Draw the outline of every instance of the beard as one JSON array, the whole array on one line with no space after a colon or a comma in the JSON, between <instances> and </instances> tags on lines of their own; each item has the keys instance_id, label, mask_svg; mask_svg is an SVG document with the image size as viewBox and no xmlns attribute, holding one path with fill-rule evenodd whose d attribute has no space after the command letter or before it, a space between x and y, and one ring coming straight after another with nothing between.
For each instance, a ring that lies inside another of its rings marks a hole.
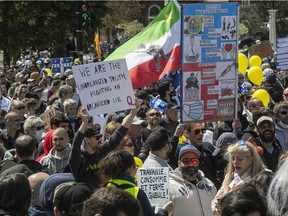
<instances>
[{"instance_id":1,"label":"beard","mask_svg":"<svg viewBox=\"0 0 288 216\"><path fill-rule=\"evenodd\" d=\"M68 147L64 147L60 145L56 146L55 148L58 152L62 152Z\"/></svg>"},{"instance_id":2,"label":"beard","mask_svg":"<svg viewBox=\"0 0 288 216\"><path fill-rule=\"evenodd\" d=\"M152 123L152 124L154 127L159 126L160 122L156 120L155 119Z\"/></svg>"},{"instance_id":3,"label":"beard","mask_svg":"<svg viewBox=\"0 0 288 216\"><path fill-rule=\"evenodd\" d=\"M195 181L197 178L199 167L188 167L184 166L186 167L181 168L181 173L182 171L183 178L189 181Z\"/></svg>"},{"instance_id":4,"label":"beard","mask_svg":"<svg viewBox=\"0 0 288 216\"><path fill-rule=\"evenodd\" d=\"M267 130L261 133L259 133L259 135L260 139L264 142L272 142L274 140L275 136L275 131L269 130ZM269 134L265 134L268 132L269 132Z\"/></svg>"}]
</instances>

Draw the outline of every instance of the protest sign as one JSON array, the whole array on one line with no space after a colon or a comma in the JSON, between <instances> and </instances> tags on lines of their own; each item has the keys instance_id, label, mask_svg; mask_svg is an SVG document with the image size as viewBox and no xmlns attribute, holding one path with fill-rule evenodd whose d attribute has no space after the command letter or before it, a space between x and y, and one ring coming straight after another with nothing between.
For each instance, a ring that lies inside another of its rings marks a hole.
<instances>
[{"instance_id":1,"label":"protest sign","mask_svg":"<svg viewBox=\"0 0 288 216\"><path fill-rule=\"evenodd\" d=\"M154 206L164 205L168 200L169 202L169 168L167 167L155 167L151 168L142 168L138 170L138 187L143 190L146 194L148 198L151 205Z\"/></svg>"},{"instance_id":2,"label":"protest sign","mask_svg":"<svg viewBox=\"0 0 288 216\"><path fill-rule=\"evenodd\" d=\"M52 118L56 115L56 111L57 111L55 107L51 106L50 108L40 115L40 117L43 121L44 123L45 130L50 130L50 124L51 118Z\"/></svg>"},{"instance_id":3,"label":"protest sign","mask_svg":"<svg viewBox=\"0 0 288 216\"><path fill-rule=\"evenodd\" d=\"M80 98L82 105L88 112L90 116L94 116L100 114L125 110L134 108L135 97L132 86L127 67L125 59L120 59L111 61L86 64L84 65L72 66L73 73L75 78L77 92L79 93Z\"/></svg>"},{"instance_id":4,"label":"protest sign","mask_svg":"<svg viewBox=\"0 0 288 216\"><path fill-rule=\"evenodd\" d=\"M181 93L182 97L181 106L181 122L191 122L220 121L229 120L235 118L236 113L237 95L237 75L238 27L238 4L232 3L217 3L215 4L197 4L196 8L194 4L183 5L182 38L182 77L181 84L182 88Z\"/></svg>"},{"instance_id":5,"label":"protest sign","mask_svg":"<svg viewBox=\"0 0 288 216\"><path fill-rule=\"evenodd\" d=\"M283 70L288 70L288 37L283 37L285 38L278 38L277 41L277 66L276 66L278 71Z\"/></svg>"},{"instance_id":6,"label":"protest sign","mask_svg":"<svg viewBox=\"0 0 288 216\"><path fill-rule=\"evenodd\" d=\"M260 43L262 44L257 44L252 46L248 48L250 56L257 55L261 58L270 57L272 57L274 53L273 49L272 48L271 43L268 41L264 42Z\"/></svg>"}]
</instances>

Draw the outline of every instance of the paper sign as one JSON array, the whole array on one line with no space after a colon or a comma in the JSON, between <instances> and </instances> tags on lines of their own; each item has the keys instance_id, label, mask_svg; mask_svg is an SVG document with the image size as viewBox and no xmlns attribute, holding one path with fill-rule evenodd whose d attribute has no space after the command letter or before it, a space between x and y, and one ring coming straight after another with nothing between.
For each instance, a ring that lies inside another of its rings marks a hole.
<instances>
[{"instance_id":1,"label":"paper sign","mask_svg":"<svg viewBox=\"0 0 288 216\"><path fill-rule=\"evenodd\" d=\"M169 168L167 167L154 167L152 168L142 168L138 170L138 187L143 190L146 194L148 198L151 205L154 206L161 206L165 204L165 203L169 201Z\"/></svg>"},{"instance_id":2,"label":"paper sign","mask_svg":"<svg viewBox=\"0 0 288 216\"><path fill-rule=\"evenodd\" d=\"M82 105L88 112L90 116L92 116L134 108L135 97L132 86L127 67L125 59L120 59L118 60L86 64L84 65L72 66L73 73L75 78L77 92L79 93L80 98Z\"/></svg>"},{"instance_id":3,"label":"paper sign","mask_svg":"<svg viewBox=\"0 0 288 216\"><path fill-rule=\"evenodd\" d=\"M46 131L50 130L50 124L51 118L53 118L56 114L57 111L55 107L51 106L50 108L40 115L40 117L44 122L44 126Z\"/></svg>"}]
</instances>

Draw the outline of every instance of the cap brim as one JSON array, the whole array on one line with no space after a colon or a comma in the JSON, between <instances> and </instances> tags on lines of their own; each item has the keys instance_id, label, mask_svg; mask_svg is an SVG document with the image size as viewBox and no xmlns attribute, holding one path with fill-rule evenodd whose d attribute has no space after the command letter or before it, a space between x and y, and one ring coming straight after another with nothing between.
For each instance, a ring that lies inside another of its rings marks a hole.
<instances>
[{"instance_id":1,"label":"cap brim","mask_svg":"<svg viewBox=\"0 0 288 216\"><path fill-rule=\"evenodd\" d=\"M137 121L131 123L131 124L136 125L140 125L145 121L141 120L137 120Z\"/></svg>"}]
</instances>

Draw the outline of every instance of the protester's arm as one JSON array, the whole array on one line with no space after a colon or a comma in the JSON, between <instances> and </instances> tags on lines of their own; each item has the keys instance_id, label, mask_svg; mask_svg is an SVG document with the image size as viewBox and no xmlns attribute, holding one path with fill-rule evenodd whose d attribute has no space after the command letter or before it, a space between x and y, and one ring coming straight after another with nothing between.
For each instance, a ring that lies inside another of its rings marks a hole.
<instances>
[{"instance_id":1,"label":"protester's arm","mask_svg":"<svg viewBox=\"0 0 288 216\"><path fill-rule=\"evenodd\" d=\"M44 71L43 74L43 76L41 80L38 85L40 86L38 87L44 88L47 82L47 78L48 76L46 71Z\"/></svg>"},{"instance_id":2,"label":"protester's arm","mask_svg":"<svg viewBox=\"0 0 288 216\"><path fill-rule=\"evenodd\" d=\"M80 169L81 165L81 145L84 138L84 132L89 120L89 116L86 112L85 109L82 108L80 112L80 116L82 120L82 123L79 128L75 135L73 140L71 153L69 157L69 165L72 173L76 180L78 179Z\"/></svg>"},{"instance_id":3,"label":"protester's arm","mask_svg":"<svg viewBox=\"0 0 288 216\"><path fill-rule=\"evenodd\" d=\"M169 159L169 164L174 170L178 165L178 158L176 156L176 151L178 146L179 138L183 133L184 129L184 125L183 124L179 124L176 129L174 133L170 139L169 141L171 142L172 146L172 148Z\"/></svg>"},{"instance_id":4,"label":"protester's arm","mask_svg":"<svg viewBox=\"0 0 288 216\"><path fill-rule=\"evenodd\" d=\"M103 146L102 144L101 149L102 153L107 153L112 150L113 150L119 145L121 140L123 139L131 125L133 119L137 114L140 108L140 106L136 105L136 108L132 109L128 115L124 118L121 124L116 130L109 138L108 140L104 141Z\"/></svg>"}]
</instances>

